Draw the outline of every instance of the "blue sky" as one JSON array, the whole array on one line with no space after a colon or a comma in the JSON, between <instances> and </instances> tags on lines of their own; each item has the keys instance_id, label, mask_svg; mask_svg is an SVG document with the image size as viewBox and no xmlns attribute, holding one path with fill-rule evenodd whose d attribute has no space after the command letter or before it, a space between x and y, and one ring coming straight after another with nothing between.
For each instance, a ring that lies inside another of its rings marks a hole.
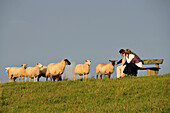
<instances>
[{"instance_id":1,"label":"blue sky","mask_svg":"<svg viewBox=\"0 0 170 113\"><path fill-rule=\"evenodd\" d=\"M83 63L87 59L92 60L91 71L89 77L95 76L95 68L98 63L109 63L108 59L120 59L121 57L118 52L120 48L130 49L138 55L142 59L164 59L164 63L160 65L161 69L159 74L169 73L170 61L169 45L170 39L170 1L168 0L115 0L47 0L0 0L0 51L1 55L0 62L0 81L3 82L9 81L5 72L5 67L18 66L26 62L30 66L35 66L38 61L47 65L52 62L60 62L62 59L67 58L72 62L73 66L67 66L65 76L73 77L73 71L76 64ZM112 75L113 79L116 75L115 71ZM145 71L138 74L144 75Z\"/></svg>"}]
</instances>

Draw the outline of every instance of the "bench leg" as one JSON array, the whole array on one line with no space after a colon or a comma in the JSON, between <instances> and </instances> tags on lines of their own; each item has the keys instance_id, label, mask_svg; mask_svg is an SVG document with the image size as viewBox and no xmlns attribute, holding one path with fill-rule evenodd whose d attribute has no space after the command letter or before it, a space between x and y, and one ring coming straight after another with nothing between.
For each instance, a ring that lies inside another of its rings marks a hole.
<instances>
[{"instance_id":1,"label":"bench leg","mask_svg":"<svg viewBox=\"0 0 170 113\"><path fill-rule=\"evenodd\" d=\"M148 76L157 75L158 75L159 70L158 72L158 70L153 70L147 69L147 72Z\"/></svg>"}]
</instances>

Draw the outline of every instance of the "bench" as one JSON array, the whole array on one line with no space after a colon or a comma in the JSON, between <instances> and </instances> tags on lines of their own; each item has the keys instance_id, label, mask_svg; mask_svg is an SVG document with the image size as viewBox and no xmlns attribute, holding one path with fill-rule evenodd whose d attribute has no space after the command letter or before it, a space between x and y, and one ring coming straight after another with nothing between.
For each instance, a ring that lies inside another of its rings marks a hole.
<instances>
[{"instance_id":1,"label":"bench","mask_svg":"<svg viewBox=\"0 0 170 113\"><path fill-rule=\"evenodd\" d=\"M154 75L158 75L159 71L160 67L159 69L159 64L162 64L163 63L163 59L150 59L148 60L141 60L143 61L143 65L155 64L155 67L144 67L137 69L140 70L147 70L147 75L150 76Z\"/></svg>"}]
</instances>

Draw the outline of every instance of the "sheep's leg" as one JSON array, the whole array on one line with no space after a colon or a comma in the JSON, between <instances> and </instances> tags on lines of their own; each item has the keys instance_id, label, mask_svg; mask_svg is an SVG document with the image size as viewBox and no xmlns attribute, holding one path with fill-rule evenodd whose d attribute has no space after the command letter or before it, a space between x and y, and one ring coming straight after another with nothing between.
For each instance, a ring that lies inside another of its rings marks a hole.
<instances>
[{"instance_id":1,"label":"sheep's leg","mask_svg":"<svg viewBox=\"0 0 170 113\"><path fill-rule=\"evenodd\" d=\"M39 77L38 75L37 80L39 82L40 75Z\"/></svg>"},{"instance_id":2,"label":"sheep's leg","mask_svg":"<svg viewBox=\"0 0 170 113\"><path fill-rule=\"evenodd\" d=\"M100 79L102 79L102 73L100 76Z\"/></svg>"},{"instance_id":3,"label":"sheep's leg","mask_svg":"<svg viewBox=\"0 0 170 113\"><path fill-rule=\"evenodd\" d=\"M98 79L98 73L96 76L96 79Z\"/></svg>"},{"instance_id":4,"label":"sheep's leg","mask_svg":"<svg viewBox=\"0 0 170 113\"><path fill-rule=\"evenodd\" d=\"M20 82L20 75L18 78L18 82Z\"/></svg>"},{"instance_id":5,"label":"sheep's leg","mask_svg":"<svg viewBox=\"0 0 170 113\"><path fill-rule=\"evenodd\" d=\"M75 81L76 74L74 75L74 79Z\"/></svg>"},{"instance_id":6,"label":"sheep's leg","mask_svg":"<svg viewBox=\"0 0 170 113\"><path fill-rule=\"evenodd\" d=\"M48 81L48 75L46 78L46 81Z\"/></svg>"},{"instance_id":7,"label":"sheep's leg","mask_svg":"<svg viewBox=\"0 0 170 113\"><path fill-rule=\"evenodd\" d=\"M86 75L86 80L87 78L87 73Z\"/></svg>"},{"instance_id":8,"label":"sheep's leg","mask_svg":"<svg viewBox=\"0 0 170 113\"><path fill-rule=\"evenodd\" d=\"M110 80L110 76L111 76L109 73L108 77Z\"/></svg>"},{"instance_id":9,"label":"sheep's leg","mask_svg":"<svg viewBox=\"0 0 170 113\"><path fill-rule=\"evenodd\" d=\"M61 75L59 75L59 81L63 80L61 79Z\"/></svg>"},{"instance_id":10,"label":"sheep's leg","mask_svg":"<svg viewBox=\"0 0 170 113\"><path fill-rule=\"evenodd\" d=\"M57 78L53 77L53 81L55 81L55 79Z\"/></svg>"},{"instance_id":11,"label":"sheep's leg","mask_svg":"<svg viewBox=\"0 0 170 113\"><path fill-rule=\"evenodd\" d=\"M24 82L24 77L22 77L22 82Z\"/></svg>"},{"instance_id":12,"label":"sheep's leg","mask_svg":"<svg viewBox=\"0 0 170 113\"><path fill-rule=\"evenodd\" d=\"M9 82L12 82L12 80L10 76L9 78Z\"/></svg>"},{"instance_id":13,"label":"sheep's leg","mask_svg":"<svg viewBox=\"0 0 170 113\"><path fill-rule=\"evenodd\" d=\"M25 76L25 82L27 82L27 76Z\"/></svg>"},{"instance_id":14,"label":"sheep's leg","mask_svg":"<svg viewBox=\"0 0 170 113\"><path fill-rule=\"evenodd\" d=\"M81 76L79 74L79 79L81 79Z\"/></svg>"},{"instance_id":15,"label":"sheep's leg","mask_svg":"<svg viewBox=\"0 0 170 113\"><path fill-rule=\"evenodd\" d=\"M50 78L52 82L53 77L51 75Z\"/></svg>"},{"instance_id":16,"label":"sheep's leg","mask_svg":"<svg viewBox=\"0 0 170 113\"><path fill-rule=\"evenodd\" d=\"M29 82L31 82L31 77L29 77Z\"/></svg>"},{"instance_id":17,"label":"sheep's leg","mask_svg":"<svg viewBox=\"0 0 170 113\"><path fill-rule=\"evenodd\" d=\"M35 79L37 78L34 77L34 83L36 80Z\"/></svg>"},{"instance_id":18,"label":"sheep's leg","mask_svg":"<svg viewBox=\"0 0 170 113\"><path fill-rule=\"evenodd\" d=\"M83 75L83 80L84 78L84 73Z\"/></svg>"},{"instance_id":19,"label":"sheep's leg","mask_svg":"<svg viewBox=\"0 0 170 113\"><path fill-rule=\"evenodd\" d=\"M15 83L16 78L17 77L12 77L12 81L13 79Z\"/></svg>"}]
</instances>

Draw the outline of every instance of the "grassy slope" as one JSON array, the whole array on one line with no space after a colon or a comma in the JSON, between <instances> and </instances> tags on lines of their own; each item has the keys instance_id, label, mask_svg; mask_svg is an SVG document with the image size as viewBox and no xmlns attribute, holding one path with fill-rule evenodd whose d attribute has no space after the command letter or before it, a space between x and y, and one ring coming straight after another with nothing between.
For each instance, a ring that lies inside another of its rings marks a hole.
<instances>
[{"instance_id":1,"label":"grassy slope","mask_svg":"<svg viewBox=\"0 0 170 113\"><path fill-rule=\"evenodd\" d=\"M169 95L170 73L162 76L138 77L137 78L131 77L127 77L120 79L97 79L99 80L93 79L82 80L70 81L52 82L50 81L46 82L26 83L7 83L3 84L0 88L0 93L2 90L2 96L0 102L0 112L170 112L169 106Z\"/></svg>"}]
</instances>

